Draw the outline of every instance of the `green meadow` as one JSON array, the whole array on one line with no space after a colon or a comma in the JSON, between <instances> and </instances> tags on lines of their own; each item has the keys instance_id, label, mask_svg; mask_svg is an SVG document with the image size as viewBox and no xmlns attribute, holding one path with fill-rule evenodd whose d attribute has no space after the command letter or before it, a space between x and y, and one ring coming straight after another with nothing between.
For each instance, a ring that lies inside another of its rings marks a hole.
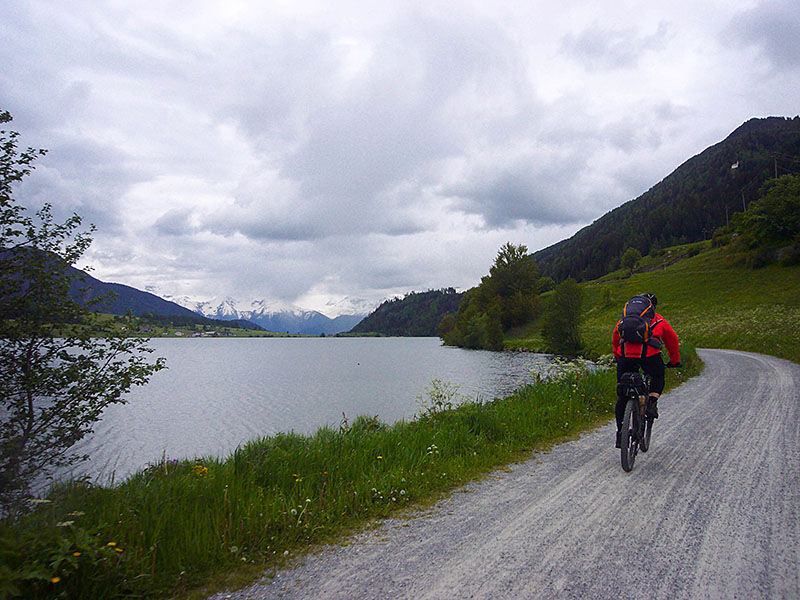
<instances>
[{"instance_id":1,"label":"green meadow","mask_svg":"<svg viewBox=\"0 0 800 600\"><path fill-rule=\"evenodd\" d=\"M652 292L658 296L658 310L672 325L682 342L696 347L725 348L764 353L800 363L800 285L800 265L782 266L775 264L757 269L745 267L743 257L731 253L726 249L710 249L710 243L700 243L666 250L659 257L644 257L637 273L630 276L622 270L582 286L584 300L581 333L589 356L599 356L609 352L612 329L625 302L635 293ZM534 322L514 332L506 341L506 347L538 349L543 347L539 322Z\"/></svg>"},{"instance_id":2,"label":"green meadow","mask_svg":"<svg viewBox=\"0 0 800 600\"><path fill-rule=\"evenodd\" d=\"M615 401L615 377L612 369L590 369L577 364L563 365L557 376L520 389L510 397L482 403L465 401L449 383L434 380L415 420L388 425L366 415L307 436L283 434L247 442L225 460L206 458L177 462L168 457L111 488L79 482L58 486L24 518L5 521L0 529L0 598L64 598L197 597L229 585L245 584L321 543L340 541L349 533L374 521L431 503L466 482L609 421ZM701 371L693 347L723 347L762 352L800 362L800 267L769 267L750 271L723 250L675 248L659 257L645 259L638 274L617 273L585 285L582 330L588 356L609 358L611 330L626 299L635 293L649 290L659 295L659 311L670 321L681 339L684 369L668 371L671 387ZM542 344L535 321L506 339L507 348L536 350ZM612 439L604 450L613 452Z\"/></svg>"}]
</instances>

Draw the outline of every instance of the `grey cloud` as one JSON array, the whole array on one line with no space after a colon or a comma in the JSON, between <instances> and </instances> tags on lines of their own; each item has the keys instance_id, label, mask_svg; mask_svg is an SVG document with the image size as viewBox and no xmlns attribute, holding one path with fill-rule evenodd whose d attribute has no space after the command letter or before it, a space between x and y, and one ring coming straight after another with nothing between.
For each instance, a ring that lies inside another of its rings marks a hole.
<instances>
[{"instance_id":1,"label":"grey cloud","mask_svg":"<svg viewBox=\"0 0 800 600\"><path fill-rule=\"evenodd\" d=\"M768 59L776 66L795 68L800 66L800 52L797 47L800 36L800 8L794 0L766 0L750 10L744 11L733 17L729 25L721 34L722 42L735 48L744 48L751 45L760 47Z\"/></svg>"},{"instance_id":2,"label":"grey cloud","mask_svg":"<svg viewBox=\"0 0 800 600\"><path fill-rule=\"evenodd\" d=\"M447 189L443 193L458 197L455 207L465 212L482 216L487 226L491 228L512 227L518 220L537 226L574 224L585 220L588 216L584 206L575 201L570 186L569 177L576 174L571 169L580 169L577 164L566 161L557 167L549 166L537 167L533 161L528 165L518 165L515 170L505 169L483 173L484 177Z\"/></svg>"},{"instance_id":3,"label":"grey cloud","mask_svg":"<svg viewBox=\"0 0 800 600\"><path fill-rule=\"evenodd\" d=\"M607 29L595 28L588 29L577 35L569 34L562 38L561 47L562 52L576 59L587 67L614 69L635 67L646 52L657 50L663 47L671 35L670 28L665 22L661 22L656 32L649 35L642 35L634 28Z\"/></svg>"},{"instance_id":4,"label":"grey cloud","mask_svg":"<svg viewBox=\"0 0 800 600\"><path fill-rule=\"evenodd\" d=\"M114 147L85 140L78 142L66 138L50 146L46 155L37 161L36 169L19 188L19 199L29 206L40 206L46 202L53 205L55 217L62 219L76 211L87 224L91 223L112 233L118 232L125 227L116 209L116 199L136 183L146 178L145 174L127 164L125 155Z\"/></svg>"},{"instance_id":5,"label":"grey cloud","mask_svg":"<svg viewBox=\"0 0 800 600\"><path fill-rule=\"evenodd\" d=\"M189 235L197 230L190 223L192 213L190 209L171 209L164 214L154 223L153 228L156 232L170 236L180 236Z\"/></svg>"},{"instance_id":6,"label":"grey cloud","mask_svg":"<svg viewBox=\"0 0 800 600\"><path fill-rule=\"evenodd\" d=\"M383 32L386 36L374 42L374 54L368 67L342 99L310 109L304 125L307 133L302 145L284 162L283 172L286 176L301 181L304 193L314 196L325 193L357 202L410 176L430 161L460 151L464 133L447 126L441 117L444 103L476 77L489 68L494 59L485 44L487 32L464 27L445 27L443 23L417 20L410 23L396 23L396 30Z\"/></svg>"}]
</instances>

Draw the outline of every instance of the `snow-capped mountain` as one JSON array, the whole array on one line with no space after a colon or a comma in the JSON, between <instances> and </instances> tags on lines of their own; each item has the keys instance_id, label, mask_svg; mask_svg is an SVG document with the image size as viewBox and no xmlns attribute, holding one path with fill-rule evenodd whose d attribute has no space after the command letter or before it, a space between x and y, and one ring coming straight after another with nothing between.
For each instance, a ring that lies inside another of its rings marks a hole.
<instances>
[{"instance_id":1,"label":"snow-capped mountain","mask_svg":"<svg viewBox=\"0 0 800 600\"><path fill-rule=\"evenodd\" d=\"M206 317L223 320L246 319L270 331L304 334L318 335L323 333L327 335L349 331L371 311L369 304L363 301L345 299L335 303L330 303L330 314L337 314L333 319L317 311L303 309L296 306L268 300L257 300L245 302L229 297L201 301L187 296L176 296L162 295L162 297ZM346 312L352 310L360 312Z\"/></svg>"},{"instance_id":2,"label":"snow-capped mountain","mask_svg":"<svg viewBox=\"0 0 800 600\"><path fill-rule=\"evenodd\" d=\"M366 316L375 310L379 304L362 298L355 298L347 296L337 301L331 300L326 303L323 310L326 315L333 318L345 315L361 315Z\"/></svg>"}]
</instances>

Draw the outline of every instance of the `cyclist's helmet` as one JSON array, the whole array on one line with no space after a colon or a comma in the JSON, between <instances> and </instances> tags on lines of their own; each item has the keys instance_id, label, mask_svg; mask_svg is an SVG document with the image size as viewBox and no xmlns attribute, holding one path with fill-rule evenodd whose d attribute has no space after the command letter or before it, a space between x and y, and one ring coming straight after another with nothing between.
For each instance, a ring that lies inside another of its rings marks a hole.
<instances>
[{"instance_id":1,"label":"cyclist's helmet","mask_svg":"<svg viewBox=\"0 0 800 600\"><path fill-rule=\"evenodd\" d=\"M658 302L657 298L654 294L650 293L644 293L640 295L648 298L651 302L654 308L656 307Z\"/></svg>"}]
</instances>

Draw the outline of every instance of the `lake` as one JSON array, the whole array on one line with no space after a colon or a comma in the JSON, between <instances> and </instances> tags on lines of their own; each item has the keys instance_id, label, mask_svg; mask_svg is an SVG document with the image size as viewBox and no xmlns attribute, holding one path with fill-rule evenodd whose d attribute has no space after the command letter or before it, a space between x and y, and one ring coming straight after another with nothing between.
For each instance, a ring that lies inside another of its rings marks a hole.
<instances>
[{"instance_id":1,"label":"lake","mask_svg":"<svg viewBox=\"0 0 800 600\"><path fill-rule=\"evenodd\" d=\"M193 458L199 456L226 456L245 441L281 432L312 433L322 426L339 426L345 414L350 423L358 415L376 416L385 423L411 419L420 411L419 397L426 397L433 379L437 378L459 388L457 392L469 399L489 400L506 396L532 379L531 370L546 368L549 358L539 354L465 350L442 345L438 338L328 338L253 338L151 339L154 355L166 358L168 368L154 375L148 385L130 390L127 404L110 406L92 434L75 446L78 452L90 455L90 460L72 469L70 475L87 475L101 483L124 477L161 458Z\"/></svg>"}]
</instances>

